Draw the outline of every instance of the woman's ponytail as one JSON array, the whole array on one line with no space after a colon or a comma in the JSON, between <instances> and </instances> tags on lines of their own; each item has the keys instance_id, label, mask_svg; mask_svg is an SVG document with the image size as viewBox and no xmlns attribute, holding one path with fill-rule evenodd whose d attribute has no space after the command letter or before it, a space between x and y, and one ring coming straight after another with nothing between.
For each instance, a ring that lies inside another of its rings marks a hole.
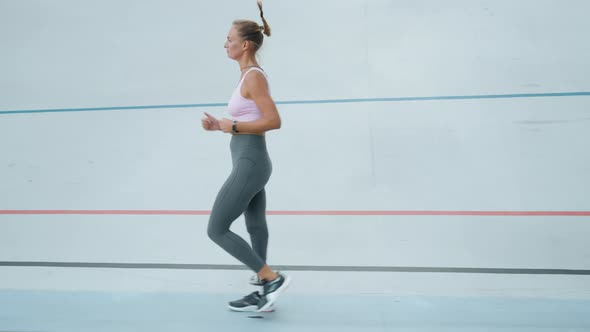
<instances>
[{"instance_id":1,"label":"woman's ponytail","mask_svg":"<svg viewBox=\"0 0 590 332\"><path fill-rule=\"evenodd\" d=\"M257 0L257 3L260 11L260 15L263 22L263 26L261 27L262 31L266 36L270 37L271 35L271 29L268 23L264 17L263 11L262 2L261 0Z\"/></svg>"}]
</instances>

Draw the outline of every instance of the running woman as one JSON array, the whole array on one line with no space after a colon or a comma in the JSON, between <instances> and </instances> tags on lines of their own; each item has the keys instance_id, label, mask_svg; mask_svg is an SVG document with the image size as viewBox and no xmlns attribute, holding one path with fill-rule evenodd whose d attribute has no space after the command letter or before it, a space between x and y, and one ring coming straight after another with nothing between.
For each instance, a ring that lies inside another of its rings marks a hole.
<instances>
[{"instance_id":1,"label":"running woman","mask_svg":"<svg viewBox=\"0 0 590 332\"><path fill-rule=\"evenodd\" d=\"M209 131L221 131L232 135L230 145L232 160L232 171L216 197L209 220L207 232L210 239L257 274L263 292L253 292L241 299L229 303L229 308L236 311L269 311L277 299L289 285L290 277L284 274L273 271L266 263L268 240L269 236L266 219L266 206L265 187L271 175L272 165L266 147L265 132L281 128L281 121L276 105L271 97L266 75L257 62L256 55L263 43L264 35L270 37L271 30L263 14L262 3L257 1L263 26L259 26L257 22L249 20L237 20L233 22L224 46L229 58L239 63L241 74L240 80L229 101L228 112L231 119L224 118L218 119L205 112L201 127ZM244 213L251 246L242 238L230 230L231 223Z\"/></svg>"}]
</instances>

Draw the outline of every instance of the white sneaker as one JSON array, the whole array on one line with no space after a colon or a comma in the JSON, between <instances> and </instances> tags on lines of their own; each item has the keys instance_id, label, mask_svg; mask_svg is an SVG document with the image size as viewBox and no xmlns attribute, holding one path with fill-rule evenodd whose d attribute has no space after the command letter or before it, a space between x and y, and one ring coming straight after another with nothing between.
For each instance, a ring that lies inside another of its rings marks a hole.
<instances>
[{"instance_id":1,"label":"white sneaker","mask_svg":"<svg viewBox=\"0 0 590 332\"><path fill-rule=\"evenodd\" d=\"M238 300L233 301L229 302L228 307L231 311L246 312L258 312L260 303L262 297L258 291L249 294ZM273 307L271 306L261 312L270 312L274 311Z\"/></svg>"},{"instance_id":2,"label":"white sneaker","mask_svg":"<svg viewBox=\"0 0 590 332\"><path fill-rule=\"evenodd\" d=\"M258 312L262 312L266 311L273 306L276 301L281 294L287 289L292 279L289 276L278 273L278 277L274 280L270 281L265 281L263 284L263 294L260 300Z\"/></svg>"}]
</instances>

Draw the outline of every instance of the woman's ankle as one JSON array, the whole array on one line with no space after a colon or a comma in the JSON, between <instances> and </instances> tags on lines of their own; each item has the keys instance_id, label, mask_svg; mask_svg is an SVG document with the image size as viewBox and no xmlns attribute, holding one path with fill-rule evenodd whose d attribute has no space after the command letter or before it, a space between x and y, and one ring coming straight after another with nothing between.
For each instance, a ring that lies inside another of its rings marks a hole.
<instances>
[{"instance_id":1,"label":"woman's ankle","mask_svg":"<svg viewBox=\"0 0 590 332\"><path fill-rule=\"evenodd\" d=\"M258 274L259 279L266 281L270 281L274 280L279 276L277 272L272 271L268 266L265 266Z\"/></svg>"}]
</instances>

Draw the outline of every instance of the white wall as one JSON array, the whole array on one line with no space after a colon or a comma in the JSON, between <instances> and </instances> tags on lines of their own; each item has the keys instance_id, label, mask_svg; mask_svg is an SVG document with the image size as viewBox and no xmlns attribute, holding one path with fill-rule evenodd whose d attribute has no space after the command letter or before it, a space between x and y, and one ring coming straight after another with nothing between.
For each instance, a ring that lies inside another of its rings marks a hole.
<instances>
[{"instance_id":1,"label":"white wall","mask_svg":"<svg viewBox=\"0 0 590 332\"><path fill-rule=\"evenodd\" d=\"M428 0L408 1L370 0L324 1L301 0L297 1L266 1L266 13L274 32L262 54L262 62L272 78L274 95L278 100L377 97L580 91L588 91L590 45L584 37L589 25L586 17L590 4L583 0L472 1L468 0L436 1ZM2 50L0 60L2 64L0 109L11 109L85 107L222 102L226 101L235 82L236 67L224 57L223 44L231 21L235 18L257 18L257 8L253 1L220 0L215 2L175 1L117 1L83 2L71 0L47 1L16 1L2 0L0 13Z\"/></svg>"},{"instance_id":2,"label":"white wall","mask_svg":"<svg viewBox=\"0 0 590 332\"><path fill-rule=\"evenodd\" d=\"M589 96L570 97L280 105L284 128L267 136L275 170L269 186L269 210L590 210ZM585 37L590 25L586 17L590 4L586 1L395 1L375 0L325 1L267 1L265 11L274 33L264 47L260 60L269 74L276 101L421 96L519 94L590 91L590 44ZM228 0L210 1L0 1L0 111L66 108L225 103L238 79L237 66L225 57L223 42L233 18L257 18L256 2ZM221 115L223 107L202 108L8 114L0 114L0 209L101 209L208 210L229 169L228 135L204 133L199 127L202 110ZM510 218L506 217L273 217L271 251L276 264L318 264L590 269L589 217ZM0 215L0 260L129 262L236 263L212 244L203 233L207 216L40 216ZM366 243L352 251L349 243Z\"/></svg>"}]
</instances>

